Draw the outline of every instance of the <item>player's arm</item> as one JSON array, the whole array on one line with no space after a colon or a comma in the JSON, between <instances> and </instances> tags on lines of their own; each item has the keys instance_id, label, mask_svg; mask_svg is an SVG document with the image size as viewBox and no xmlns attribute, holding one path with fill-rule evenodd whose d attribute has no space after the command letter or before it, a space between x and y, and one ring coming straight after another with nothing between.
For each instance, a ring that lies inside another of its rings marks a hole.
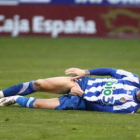
<instances>
[{"instance_id":1,"label":"player's arm","mask_svg":"<svg viewBox=\"0 0 140 140\"><path fill-rule=\"evenodd\" d=\"M133 114L139 109L139 105L135 104L137 103L131 102L129 103L127 103L122 105L118 105L112 106L114 105L103 105L95 103L93 104L94 106L93 107L95 111L107 112L114 113L129 114Z\"/></svg>"},{"instance_id":2,"label":"player's arm","mask_svg":"<svg viewBox=\"0 0 140 140\"><path fill-rule=\"evenodd\" d=\"M66 70L65 73L66 74L70 74L77 75L71 79L74 79L72 80L80 78L87 75L92 75L103 76L107 76L108 75L114 77L114 73L116 72L116 69L108 68L101 68L93 69L85 70L77 68L70 68Z\"/></svg>"},{"instance_id":3,"label":"player's arm","mask_svg":"<svg viewBox=\"0 0 140 140\"><path fill-rule=\"evenodd\" d=\"M75 82L75 86L73 86L70 90L69 94L74 95L82 96L84 93L84 92L78 84L79 83Z\"/></svg>"},{"instance_id":4,"label":"player's arm","mask_svg":"<svg viewBox=\"0 0 140 140\"><path fill-rule=\"evenodd\" d=\"M123 70L110 68L100 68L94 69L84 70L77 68L71 68L69 69L68 69L64 72L67 74L71 74L76 75L76 76L72 78L74 80L82 77L88 75L104 76L109 76L113 77L117 79L121 79L125 78L126 80L135 82L139 84L139 79L137 75L133 73Z\"/></svg>"},{"instance_id":5,"label":"player's arm","mask_svg":"<svg viewBox=\"0 0 140 140\"><path fill-rule=\"evenodd\" d=\"M133 113L137 112L138 108L139 110L140 105L138 103L131 101L129 102L127 102L121 105L117 105L113 106L113 112L116 113L124 113L135 114Z\"/></svg>"}]
</instances>

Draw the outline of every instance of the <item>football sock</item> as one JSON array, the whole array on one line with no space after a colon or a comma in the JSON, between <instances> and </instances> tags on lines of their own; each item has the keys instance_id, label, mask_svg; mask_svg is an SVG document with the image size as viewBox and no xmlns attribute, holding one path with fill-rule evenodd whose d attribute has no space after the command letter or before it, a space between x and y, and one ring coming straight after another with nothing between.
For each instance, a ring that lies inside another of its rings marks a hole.
<instances>
[{"instance_id":1,"label":"football sock","mask_svg":"<svg viewBox=\"0 0 140 140\"><path fill-rule=\"evenodd\" d=\"M17 95L24 95L22 96L30 94L34 92L36 92L33 86L33 81L30 82L28 82L15 85L7 88L1 91L0 92L0 97L5 97Z\"/></svg>"},{"instance_id":2,"label":"football sock","mask_svg":"<svg viewBox=\"0 0 140 140\"><path fill-rule=\"evenodd\" d=\"M30 108L34 108L33 105L34 101L35 103L36 98L31 97L27 98L29 97L18 96L15 101L17 102L15 103L17 103L21 106Z\"/></svg>"}]
</instances>

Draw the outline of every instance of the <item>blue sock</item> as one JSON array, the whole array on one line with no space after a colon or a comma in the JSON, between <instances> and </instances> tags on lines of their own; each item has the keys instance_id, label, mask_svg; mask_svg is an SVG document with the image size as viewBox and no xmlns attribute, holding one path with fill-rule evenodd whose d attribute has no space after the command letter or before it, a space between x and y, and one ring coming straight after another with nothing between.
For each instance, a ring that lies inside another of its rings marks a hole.
<instances>
[{"instance_id":1,"label":"blue sock","mask_svg":"<svg viewBox=\"0 0 140 140\"><path fill-rule=\"evenodd\" d=\"M16 99L16 103L17 103L21 106L30 108L34 108L33 105L34 101L35 103L36 98L31 97L27 98L27 97L20 96Z\"/></svg>"},{"instance_id":2,"label":"blue sock","mask_svg":"<svg viewBox=\"0 0 140 140\"><path fill-rule=\"evenodd\" d=\"M18 95L24 95L22 96L30 94L34 92L35 92L35 90L33 86L33 81L30 82L24 83L23 83L12 86L7 88L3 90L2 90L4 97Z\"/></svg>"}]
</instances>

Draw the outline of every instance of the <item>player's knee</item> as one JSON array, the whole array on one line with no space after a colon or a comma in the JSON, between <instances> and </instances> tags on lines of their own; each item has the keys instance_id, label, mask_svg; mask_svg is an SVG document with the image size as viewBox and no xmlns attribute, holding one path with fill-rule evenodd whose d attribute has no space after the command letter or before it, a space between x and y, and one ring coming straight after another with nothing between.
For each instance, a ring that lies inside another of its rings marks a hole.
<instances>
[{"instance_id":1,"label":"player's knee","mask_svg":"<svg viewBox=\"0 0 140 140\"><path fill-rule=\"evenodd\" d=\"M39 79L35 81L34 82L34 87L36 91L40 91L43 90L43 84L44 80L43 79Z\"/></svg>"}]
</instances>

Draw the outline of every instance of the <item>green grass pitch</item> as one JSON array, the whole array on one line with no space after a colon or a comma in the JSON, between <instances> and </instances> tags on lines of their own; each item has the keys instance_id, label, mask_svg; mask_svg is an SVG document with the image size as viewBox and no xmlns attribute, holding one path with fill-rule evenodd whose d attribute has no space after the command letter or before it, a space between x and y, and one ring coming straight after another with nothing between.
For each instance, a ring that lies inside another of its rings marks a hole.
<instances>
[{"instance_id":1,"label":"green grass pitch","mask_svg":"<svg viewBox=\"0 0 140 140\"><path fill-rule=\"evenodd\" d=\"M8 38L2 37L0 40L0 89L19 83L42 78L58 76L63 76L65 68L74 67L78 67L83 69L87 69L101 67L108 67L119 68L136 73L140 76L140 40L136 39L118 39L78 38L61 38L57 39L43 38ZM140 111L134 115L126 114L128 115L95 112L87 111L60 111L40 109L35 109L23 108L17 105L11 105L13 106L0 107L0 140L70 140L140 140ZM39 98L45 98L58 97L58 95L46 93L37 93L30 95Z\"/></svg>"}]
</instances>

